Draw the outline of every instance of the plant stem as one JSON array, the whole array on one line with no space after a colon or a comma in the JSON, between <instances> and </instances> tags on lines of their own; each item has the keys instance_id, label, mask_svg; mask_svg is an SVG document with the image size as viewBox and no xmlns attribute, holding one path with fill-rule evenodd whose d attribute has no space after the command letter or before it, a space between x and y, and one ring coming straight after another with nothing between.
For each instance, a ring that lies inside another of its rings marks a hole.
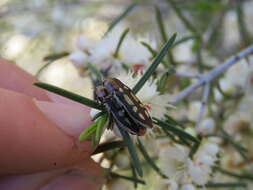
<instances>
[{"instance_id":1,"label":"plant stem","mask_svg":"<svg viewBox=\"0 0 253 190\"><path fill-rule=\"evenodd\" d=\"M240 51L240 52L226 60L225 62L211 70L211 71L201 75L200 79L195 83L191 85L173 97L171 103L175 104L182 100L187 96L190 94L199 87L205 84L210 82L214 79L219 76L229 68L240 60L248 56L253 53L253 45L252 45L248 47Z\"/></svg>"}]
</instances>

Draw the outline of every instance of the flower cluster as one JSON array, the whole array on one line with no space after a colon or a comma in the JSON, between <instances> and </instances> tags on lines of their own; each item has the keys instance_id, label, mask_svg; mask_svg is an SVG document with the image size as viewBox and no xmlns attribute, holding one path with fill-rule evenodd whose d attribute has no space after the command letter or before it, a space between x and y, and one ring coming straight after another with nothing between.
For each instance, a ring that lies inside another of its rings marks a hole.
<instances>
[{"instance_id":1,"label":"flower cluster","mask_svg":"<svg viewBox=\"0 0 253 190\"><path fill-rule=\"evenodd\" d=\"M133 88L142 77L147 67L151 64L152 54L134 38L129 33L124 39L119 49L117 50L118 45L124 31L118 27L99 40L94 40L82 35L78 37L76 45L78 50L70 54L69 58L78 69L87 67L89 63L96 67L102 73L107 70L106 77L113 77L118 79L130 88ZM164 139L155 139L163 132L160 130L153 130L152 136L142 137L141 140L142 142L153 156L158 157L157 163L160 167L162 172L167 176L167 179L162 179L158 180L164 187L173 190L189 190L196 189L196 185L204 186L211 178L212 168L217 160L219 148L218 144L209 138L203 138L198 148L192 157L190 156L191 152L191 147L183 145L173 141L168 138ZM149 78L144 85L136 95L144 105L152 117L162 120L166 120L165 116L173 106L169 103L171 99L171 95L168 91L160 92L158 87L160 78L162 76L159 72L154 76ZM126 156L126 152L122 152L113 157L112 154L104 154L104 158L114 163L117 169L123 168L127 167L130 163ZM214 129L214 121L210 118L206 118L198 128L189 128L184 132L192 131L193 134L206 134ZM110 131L103 134L102 141L109 139L116 138L121 135L116 131L117 127L113 127L115 136ZM92 118L101 111L93 108L90 113ZM108 183L111 189L118 184L115 180Z\"/></svg>"},{"instance_id":2,"label":"flower cluster","mask_svg":"<svg viewBox=\"0 0 253 190\"><path fill-rule=\"evenodd\" d=\"M80 35L77 39L76 44L77 50L69 55L69 59L78 67L86 67L88 63L92 64L98 68L103 71L110 70L110 74L118 72L122 70L122 65L125 64L131 68L136 69L143 68L150 63L150 58L152 58L152 54L139 42L142 41L148 41L145 39L135 40L131 34L127 34L123 41L121 45L118 50L117 48L120 42L121 36L124 32L121 27L116 27L113 31L109 33L101 39L99 40L92 39L84 35Z\"/></svg>"},{"instance_id":3,"label":"flower cluster","mask_svg":"<svg viewBox=\"0 0 253 190\"><path fill-rule=\"evenodd\" d=\"M217 143L211 139L203 139L201 144L196 153L195 153L191 159L189 155L190 153L190 149L184 146L166 141L168 142L162 142L162 148L159 153L159 160L161 167L163 171L170 179L163 179L164 183L171 189L176 190L182 190L187 188L194 189L196 185L204 186L211 178L212 168L217 160L217 155L219 151L219 147Z\"/></svg>"}]
</instances>

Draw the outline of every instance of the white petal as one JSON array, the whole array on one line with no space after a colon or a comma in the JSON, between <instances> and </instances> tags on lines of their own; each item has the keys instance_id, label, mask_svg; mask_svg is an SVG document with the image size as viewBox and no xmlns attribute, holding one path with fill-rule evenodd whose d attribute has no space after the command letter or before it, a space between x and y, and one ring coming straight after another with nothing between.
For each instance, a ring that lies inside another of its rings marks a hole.
<instances>
[{"instance_id":1,"label":"white petal","mask_svg":"<svg viewBox=\"0 0 253 190\"><path fill-rule=\"evenodd\" d=\"M96 44L96 41L92 39L87 37L88 36L83 35L79 35L76 41L76 47L77 45L78 49L83 50L87 50L92 47Z\"/></svg>"},{"instance_id":2,"label":"white petal","mask_svg":"<svg viewBox=\"0 0 253 190\"><path fill-rule=\"evenodd\" d=\"M200 124L197 129L198 132L202 134L209 134L214 132L215 127L215 123L213 119L211 118L207 118L203 120Z\"/></svg>"},{"instance_id":3,"label":"white petal","mask_svg":"<svg viewBox=\"0 0 253 190\"><path fill-rule=\"evenodd\" d=\"M218 153L219 149L218 145L213 143L208 143L204 145L204 148L209 155L214 156Z\"/></svg>"},{"instance_id":4,"label":"white petal","mask_svg":"<svg viewBox=\"0 0 253 190\"><path fill-rule=\"evenodd\" d=\"M181 190L195 190L195 186L192 184L186 184L182 186Z\"/></svg>"},{"instance_id":5,"label":"white petal","mask_svg":"<svg viewBox=\"0 0 253 190\"><path fill-rule=\"evenodd\" d=\"M212 165L215 160L215 159L208 155L201 155L198 159L197 157L198 162L200 162L202 164Z\"/></svg>"},{"instance_id":6,"label":"white petal","mask_svg":"<svg viewBox=\"0 0 253 190\"><path fill-rule=\"evenodd\" d=\"M84 53L81 51L77 51L72 53L69 55L69 58L72 63L73 62L74 65L77 66L82 66L87 62L88 58L88 56Z\"/></svg>"}]
</instances>

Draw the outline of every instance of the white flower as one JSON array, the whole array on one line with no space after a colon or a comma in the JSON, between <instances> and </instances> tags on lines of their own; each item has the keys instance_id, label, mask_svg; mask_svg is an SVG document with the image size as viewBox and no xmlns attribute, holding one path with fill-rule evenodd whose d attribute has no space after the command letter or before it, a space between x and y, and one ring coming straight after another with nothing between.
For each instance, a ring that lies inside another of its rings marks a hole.
<instances>
[{"instance_id":1,"label":"white flower","mask_svg":"<svg viewBox=\"0 0 253 190\"><path fill-rule=\"evenodd\" d=\"M117 167L122 168L128 168L126 167L130 166L130 160L127 154L125 153L127 152L120 152L122 153L118 153L116 157L115 159L114 157L114 163L115 163Z\"/></svg>"},{"instance_id":2,"label":"white flower","mask_svg":"<svg viewBox=\"0 0 253 190\"><path fill-rule=\"evenodd\" d=\"M90 38L85 35L79 35L76 40L76 45L78 49L86 52L89 52L89 49L95 46L97 42L96 40Z\"/></svg>"},{"instance_id":3,"label":"white flower","mask_svg":"<svg viewBox=\"0 0 253 190\"><path fill-rule=\"evenodd\" d=\"M211 168L207 165L200 165L191 161L190 163L189 161L189 174L191 177L193 182L194 182L199 185L203 185L207 183L209 179L211 171Z\"/></svg>"},{"instance_id":4,"label":"white flower","mask_svg":"<svg viewBox=\"0 0 253 190\"><path fill-rule=\"evenodd\" d=\"M204 151L208 154L212 156L216 156L217 152L218 154L219 149L218 145L214 143L210 143L208 142L204 144L202 148L203 148Z\"/></svg>"},{"instance_id":5,"label":"white flower","mask_svg":"<svg viewBox=\"0 0 253 190\"><path fill-rule=\"evenodd\" d=\"M182 186L180 190L195 190L196 189L194 185L192 184L186 184Z\"/></svg>"},{"instance_id":6,"label":"white flower","mask_svg":"<svg viewBox=\"0 0 253 190\"><path fill-rule=\"evenodd\" d=\"M119 43L120 36L123 30L119 27L116 27L116 28L105 36L105 37L98 41L94 47L90 49L90 55L91 53L90 59L91 63L97 65L99 68L106 69L111 66L114 66L115 62L118 63L117 58L114 57L114 54L117 47L118 41ZM124 42L126 40L125 38Z\"/></svg>"},{"instance_id":7,"label":"white flower","mask_svg":"<svg viewBox=\"0 0 253 190\"><path fill-rule=\"evenodd\" d=\"M152 55L148 50L135 39L132 36L129 32L124 39L119 50L117 57L115 57L115 52L121 36L125 28L121 26L117 26L110 32L106 36L99 40L94 40L87 37L81 34L77 39L76 46L81 50L89 54L89 62L95 65L100 69L104 70L110 68L110 73L114 73L122 69L122 63L129 65L145 65L150 64L149 60ZM150 44L154 47L154 42Z\"/></svg>"},{"instance_id":8,"label":"white flower","mask_svg":"<svg viewBox=\"0 0 253 190\"><path fill-rule=\"evenodd\" d=\"M178 186L177 182L172 179L168 179L170 180L164 180L164 183L168 185L168 190L178 190Z\"/></svg>"},{"instance_id":9,"label":"white flower","mask_svg":"<svg viewBox=\"0 0 253 190\"><path fill-rule=\"evenodd\" d=\"M223 96L219 90L215 88L213 92L214 92L214 97L217 102L221 102L223 100Z\"/></svg>"},{"instance_id":10,"label":"white flower","mask_svg":"<svg viewBox=\"0 0 253 190\"><path fill-rule=\"evenodd\" d=\"M219 82L222 90L227 93L232 93L239 88L245 88L249 74L252 72L253 68L252 66L249 66L245 60L240 60L239 63L236 64L231 67L225 75ZM238 77L239 76L241 77Z\"/></svg>"},{"instance_id":11,"label":"white flower","mask_svg":"<svg viewBox=\"0 0 253 190\"><path fill-rule=\"evenodd\" d=\"M160 168L163 170L164 174L171 178L175 179L177 181L181 180L186 177L187 171L187 165L189 158L188 159L189 150L188 148L177 144L173 144L175 145L170 145L161 149L159 154L160 162Z\"/></svg>"},{"instance_id":12,"label":"white flower","mask_svg":"<svg viewBox=\"0 0 253 190\"><path fill-rule=\"evenodd\" d=\"M77 51L72 53L69 55L69 59L72 63L73 62L74 65L78 67L83 66L88 62L88 57L84 52L80 51Z\"/></svg>"},{"instance_id":13,"label":"white flower","mask_svg":"<svg viewBox=\"0 0 253 190\"><path fill-rule=\"evenodd\" d=\"M144 46L140 44L141 43L130 36L123 42L121 52L121 60L126 63L129 64L133 65L136 64L141 64L145 65L150 64L150 62L149 58L152 56L150 52ZM147 42L148 44L150 43L148 42Z\"/></svg>"},{"instance_id":14,"label":"white flower","mask_svg":"<svg viewBox=\"0 0 253 190\"><path fill-rule=\"evenodd\" d=\"M188 165L189 173L192 179L192 181L199 185L203 185L207 183L209 181L212 170L212 167L217 159L217 154L219 150L219 148L217 144L209 141L208 140L204 140L195 154L193 160L189 161Z\"/></svg>"},{"instance_id":15,"label":"white flower","mask_svg":"<svg viewBox=\"0 0 253 190\"><path fill-rule=\"evenodd\" d=\"M203 135L209 134L214 132L215 128L215 123L213 119L211 118L207 118L203 119L196 129L198 133L199 133Z\"/></svg>"},{"instance_id":16,"label":"white flower","mask_svg":"<svg viewBox=\"0 0 253 190\"><path fill-rule=\"evenodd\" d=\"M150 113L152 117L156 117L160 119L163 118L167 111L167 107L173 107L168 103L170 99L170 95L168 94L161 95L157 90L156 80L152 81L152 79L148 80L137 94L137 96L146 107ZM120 73L122 74L116 76L118 79L131 88L133 88L137 83L142 76L141 74L137 74L134 78L131 73Z\"/></svg>"}]
</instances>

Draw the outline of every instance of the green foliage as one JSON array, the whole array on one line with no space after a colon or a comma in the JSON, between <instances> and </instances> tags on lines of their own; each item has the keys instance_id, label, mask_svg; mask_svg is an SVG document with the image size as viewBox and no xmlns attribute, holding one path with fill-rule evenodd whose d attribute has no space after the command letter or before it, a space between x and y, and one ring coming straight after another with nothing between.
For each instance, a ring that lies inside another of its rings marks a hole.
<instances>
[{"instance_id":1,"label":"green foliage","mask_svg":"<svg viewBox=\"0 0 253 190\"><path fill-rule=\"evenodd\" d=\"M134 4L129 5L125 10L123 13L113 20L111 24L109 26L106 33L104 34L106 35L122 20L138 5L136 3L132 3Z\"/></svg>"},{"instance_id":2,"label":"green foliage","mask_svg":"<svg viewBox=\"0 0 253 190\"><path fill-rule=\"evenodd\" d=\"M133 167L135 168L139 176L141 177L143 176L143 172L141 164L136 151L133 143L128 133L120 127L118 127L119 130L122 136L124 141L127 146L131 159Z\"/></svg>"},{"instance_id":3,"label":"green foliage","mask_svg":"<svg viewBox=\"0 0 253 190\"><path fill-rule=\"evenodd\" d=\"M128 33L129 32L129 28L126 28L122 33L121 35L118 43L115 51L114 56L115 57L117 58L119 55L119 51L123 41Z\"/></svg>"},{"instance_id":4,"label":"green foliage","mask_svg":"<svg viewBox=\"0 0 253 190\"><path fill-rule=\"evenodd\" d=\"M35 82L34 85L49 91L65 97L78 102L85 105L96 109L103 110L103 107L96 102L94 101L79 95L74 93L52 85L45 83L39 82Z\"/></svg>"},{"instance_id":5,"label":"green foliage","mask_svg":"<svg viewBox=\"0 0 253 190\"><path fill-rule=\"evenodd\" d=\"M126 146L124 142L122 141L111 141L113 142L109 142L103 143L97 146L97 147L93 153L91 154L94 155L100 153L106 152L107 151L112 150L116 148L122 148Z\"/></svg>"},{"instance_id":6,"label":"green foliage","mask_svg":"<svg viewBox=\"0 0 253 190\"><path fill-rule=\"evenodd\" d=\"M167 178L168 177L164 174L163 173L160 169L155 163L154 161L149 155L147 151L141 142L139 138L138 141L138 147L143 156L147 162L155 172L163 178Z\"/></svg>"},{"instance_id":7,"label":"green foliage","mask_svg":"<svg viewBox=\"0 0 253 190\"><path fill-rule=\"evenodd\" d=\"M165 44L161 50L156 56L148 69L142 77L137 83L132 90L136 95L138 91L142 88L146 81L150 78L152 74L156 69L161 62L163 58L167 53L168 51L172 46L176 38L176 34L173 34L173 35Z\"/></svg>"}]
</instances>

